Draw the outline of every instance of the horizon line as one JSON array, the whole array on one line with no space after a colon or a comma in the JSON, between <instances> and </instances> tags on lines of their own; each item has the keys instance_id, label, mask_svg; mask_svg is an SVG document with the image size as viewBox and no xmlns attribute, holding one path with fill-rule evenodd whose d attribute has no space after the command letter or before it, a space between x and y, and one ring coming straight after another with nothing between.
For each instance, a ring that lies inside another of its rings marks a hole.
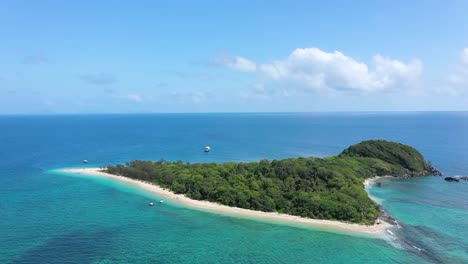
<instances>
[{"instance_id":1,"label":"horizon line","mask_svg":"<svg viewBox=\"0 0 468 264\"><path fill-rule=\"evenodd\" d=\"M375 113L468 113L468 110L401 110L393 110L389 111L385 110L373 110L371 111L264 111L256 112L252 111L240 112L118 112L98 113L100 112L92 113L5 113L7 114L0 113L0 116L80 116L103 115L163 115L202 114L348 114L359 113L363 114L368 113L368 114Z\"/></svg>"}]
</instances>

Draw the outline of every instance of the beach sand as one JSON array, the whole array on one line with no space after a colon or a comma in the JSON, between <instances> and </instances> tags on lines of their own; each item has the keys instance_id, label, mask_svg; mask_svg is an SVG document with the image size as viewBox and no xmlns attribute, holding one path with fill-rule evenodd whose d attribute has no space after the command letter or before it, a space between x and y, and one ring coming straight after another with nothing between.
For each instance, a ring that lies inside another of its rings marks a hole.
<instances>
[{"instance_id":1,"label":"beach sand","mask_svg":"<svg viewBox=\"0 0 468 264\"><path fill-rule=\"evenodd\" d=\"M288 225L306 227L316 228L321 230L354 235L362 235L368 237L384 238L388 236L386 229L392 226L388 223L380 220L380 224L375 224L371 226L328 220L313 219L285 214L281 214L274 212L264 212L222 205L217 203L206 201L194 200L181 194L176 194L168 190L154 184L147 182L132 179L103 172L101 168L69 168L58 170L66 173L79 174L91 176L96 176L108 178L115 180L140 188L158 195L161 198L169 200L174 203L184 205L202 211L225 215L251 219L262 220L269 222L283 223ZM379 179L378 177L365 180L366 190L373 180Z\"/></svg>"},{"instance_id":2,"label":"beach sand","mask_svg":"<svg viewBox=\"0 0 468 264\"><path fill-rule=\"evenodd\" d=\"M364 181L364 185L366 189L367 190L376 180L384 178L396 178L393 176L374 176L376 177L369 178Z\"/></svg>"}]
</instances>

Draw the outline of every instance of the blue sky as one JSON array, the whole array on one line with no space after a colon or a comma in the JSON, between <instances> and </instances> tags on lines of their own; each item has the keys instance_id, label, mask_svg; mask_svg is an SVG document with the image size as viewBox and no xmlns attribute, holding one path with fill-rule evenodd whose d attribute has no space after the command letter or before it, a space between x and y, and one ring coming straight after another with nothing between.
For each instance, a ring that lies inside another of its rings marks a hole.
<instances>
[{"instance_id":1,"label":"blue sky","mask_svg":"<svg viewBox=\"0 0 468 264\"><path fill-rule=\"evenodd\" d=\"M0 114L184 112L343 111L401 111L468 110L468 1L314 1L4 1L0 2Z\"/></svg>"}]
</instances>

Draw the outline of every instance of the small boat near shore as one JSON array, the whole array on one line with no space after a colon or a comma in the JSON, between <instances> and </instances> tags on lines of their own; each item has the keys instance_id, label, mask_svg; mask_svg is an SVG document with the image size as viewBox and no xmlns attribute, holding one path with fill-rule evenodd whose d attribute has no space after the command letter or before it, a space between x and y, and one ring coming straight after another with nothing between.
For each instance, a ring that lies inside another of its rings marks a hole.
<instances>
[{"instance_id":1,"label":"small boat near shore","mask_svg":"<svg viewBox=\"0 0 468 264\"><path fill-rule=\"evenodd\" d=\"M89 163L88 162L88 160L84 159L82 162L85 164Z\"/></svg>"},{"instance_id":2,"label":"small boat near shore","mask_svg":"<svg viewBox=\"0 0 468 264\"><path fill-rule=\"evenodd\" d=\"M154 202L152 201L150 201L148 205L150 206L154 206Z\"/></svg>"},{"instance_id":3,"label":"small boat near shore","mask_svg":"<svg viewBox=\"0 0 468 264\"><path fill-rule=\"evenodd\" d=\"M210 152L211 151L211 147L210 146L206 146L204 149L204 152Z\"/></svg>"}]
</instances>

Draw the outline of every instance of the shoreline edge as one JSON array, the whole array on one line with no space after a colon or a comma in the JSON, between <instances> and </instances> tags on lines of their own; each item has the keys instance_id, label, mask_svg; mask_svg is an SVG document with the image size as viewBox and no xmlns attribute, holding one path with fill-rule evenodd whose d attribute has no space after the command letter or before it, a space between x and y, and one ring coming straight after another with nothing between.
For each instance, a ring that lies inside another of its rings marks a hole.
<instances>
[{"instance_id":1,"label":"shoreline edge","mask_svg":"<svg viewBox=\"0 0 468 264\"><path fill-rule=\"evenodd\" d=\"M386 230L393 225L378 218L379 225L376 223L370 226L353 223L347 223L338 221L307 218L274 212L265 212L236 207L232 207L208 201L196 200L189 198L182 194L176 194L153 183L133 179L104 172L102 168L66 168L54 170L59 172L91 176L95 176L102 177L114 180L145 190L169 200L175 204L184 205L192 209L217 214L244 218L256 220L268 220L268 222L284 224L300 227L308 227L318 229L322 231L330 231L336 233L356 235L362 235L367 237L371 237L385 239L388 235ZM364 180L364 186L367 192L371 184L376 180L383 177L375 177ZM375 199L369 195L371 199Z\"/></svg>"}]
</instances>

